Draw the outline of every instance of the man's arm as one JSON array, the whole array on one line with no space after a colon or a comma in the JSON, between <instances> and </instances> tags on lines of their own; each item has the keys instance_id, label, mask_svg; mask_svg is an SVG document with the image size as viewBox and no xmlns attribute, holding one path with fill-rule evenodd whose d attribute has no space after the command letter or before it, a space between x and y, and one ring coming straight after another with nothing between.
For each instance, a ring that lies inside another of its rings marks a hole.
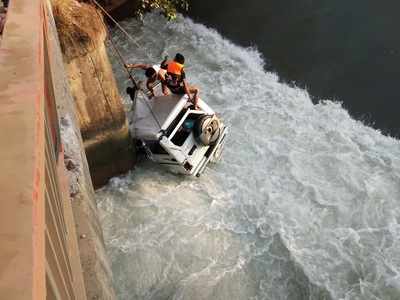
<instances>
[{"instance_id":1,"label":"man's arm","mask_svg":"<svg viewBox=\"0 0 400 300\"><path fill-rule=\"evenodd\" d=\"M162 87L162 91L165 96L169 95L168 88L166 83L165 78L160 78L160 80Z\"/></svg>"},{"instance_id":2,"label":"man's arm","mask_svg":"<svg viewBox=\"0 0 400 300\"><path fill-rule=\"evenodd\" d=\"M152 96L153 97L155 97L154 88L153 90L152 82L151 82L148 80L147 79L146 85Z\"/></svg>"},{"instance_id":3,"label":"man's arm","mask_svg":"<svg viewBox=\"0 0 400 300\"><path fill-rule=\"evenodd\" d=\"M162 85L162 89L163 95L168 96L169 94L168 87L167 89L166 83L165 85L162 81L161 83Z\"/></svg>"},{"instance_id":4,"label":"man's arm","mask_svg":"<svg viewBox=\"0 0 400 300\"><path fill-rule=\"evenodd\" d=\"M145 70L149 68L150 66L151 68L151 65L145 64L125 64L125 67L132 69L140 68L141 69Z\"/></svg>"}]
</instances>

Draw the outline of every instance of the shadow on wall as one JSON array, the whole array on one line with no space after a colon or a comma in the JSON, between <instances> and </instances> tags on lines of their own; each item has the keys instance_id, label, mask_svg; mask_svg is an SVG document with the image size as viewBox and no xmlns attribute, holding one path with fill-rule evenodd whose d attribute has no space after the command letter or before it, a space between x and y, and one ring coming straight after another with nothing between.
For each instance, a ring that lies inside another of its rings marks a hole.
<instances>
[{"instance_id":1,"label":"shadow on wall","mask_svg":"<svg viewBox=\"0 0 400 300\"><path fill-rule=\"evenodd\" d=\"M8 6L8 0L3 0L0 6L0 36L3 32L4 26L5 26L7 10Z\"/></svg>"},{"instance_id":2,"label":"shadow on wall","mask_svg":"<svg viewBox=\"0 0 400 300\"><path fill-rule=\"evenodd\" d=\"M135 15L135 11L138 9L139 5L139 1L137 0L105 0L106 4L105 3L104 7L112 16L118 20L122 20L126 18L129 18ZM113 26L115 24L111 24L108 19L109 24Z\"/></svg>"}]
</instances>

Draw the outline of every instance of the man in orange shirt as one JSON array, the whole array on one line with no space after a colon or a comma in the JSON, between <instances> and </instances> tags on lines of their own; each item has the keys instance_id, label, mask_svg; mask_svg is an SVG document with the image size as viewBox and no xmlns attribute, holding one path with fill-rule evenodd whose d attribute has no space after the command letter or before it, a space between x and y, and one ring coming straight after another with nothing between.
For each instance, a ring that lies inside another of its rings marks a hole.
<instances>
[{"instance_id":1,"label":"man in orange shirt","mask_svg":"<svg viewBox=\"0 0 400 300\"><path fill-rule=\"evenodd\" d=\"M162 84L163 84L163 88L167 87L171 92L175 94L182 95L187 94L190 101L192 101L195 107L198 108L198 98L199 90L196 86L192 86L188 85L185 79L184 64L185 60L183 54L177 53L173 61L167 62L165 67L167 72L166 73L163 80L161 80ZM191 98L191 93L193 94L193 98Z\"/></svg>"}]
</instances>

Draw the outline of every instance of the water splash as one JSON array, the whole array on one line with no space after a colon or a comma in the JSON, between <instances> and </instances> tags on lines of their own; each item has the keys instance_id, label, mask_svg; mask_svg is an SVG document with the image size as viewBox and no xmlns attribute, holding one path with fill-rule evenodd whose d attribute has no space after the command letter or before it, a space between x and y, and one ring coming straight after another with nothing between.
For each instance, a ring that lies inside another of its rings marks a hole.
<instances>
[{"instance_id":1,"label":"water splash","mask_svg":"<svg viewBox=\"0 0 400 300\"><path fill-rule=\"evenodd\" d=\"M154 14L148 14L142 25L133 20L123 24L144 46L138 50L115 31L114 38L131 62L158 62L167 54L183 53L186 57L188 82L201 87L201 97L220 113L231 128L221 163L209 168L199 180L175 175L149 162L142 162L127 176L113 179L108 186L96 193L107 247L112 263L116 288L120 299L400 299L400 208L400 141L385 136L355 120L337 103L325 100L314 106L306 91L280 83L276 75L263 71L264 60L256 50L237 47L213 30L182 17L172 24ZM128 83L126 75L116 67L118 79L122 92ZM127 108L130 100L124 98Z\"/></svg>"}]
</instances>

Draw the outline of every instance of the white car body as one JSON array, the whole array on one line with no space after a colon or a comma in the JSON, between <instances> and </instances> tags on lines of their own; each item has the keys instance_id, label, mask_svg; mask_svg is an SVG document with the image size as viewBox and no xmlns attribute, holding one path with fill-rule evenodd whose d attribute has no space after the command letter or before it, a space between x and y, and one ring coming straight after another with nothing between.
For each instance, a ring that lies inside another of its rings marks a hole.
<instances>
[{"instance_id":1,"label":"white car body","mask_svg":"<svg viewBox=\"0 0 400 300\"><path fill-rule=\"evenodd\" d=\"M150 99L136 99L134 114L133 134L140 143L149 158L159 164L166 165L175 171L184 174L196 176L200 176L204 171L208 163L218 161L220 157L224 143L227 130L226 126L215 116L215 112L203 101L199 98L198 105L199 109L195 110L186 95L170 95L168 96L161 96ZM196 136L194 127L199 123L200 118L206 119L213 118L217 119L218 129L218 138L207 146Z\"/></svg>"}]
</instances>

